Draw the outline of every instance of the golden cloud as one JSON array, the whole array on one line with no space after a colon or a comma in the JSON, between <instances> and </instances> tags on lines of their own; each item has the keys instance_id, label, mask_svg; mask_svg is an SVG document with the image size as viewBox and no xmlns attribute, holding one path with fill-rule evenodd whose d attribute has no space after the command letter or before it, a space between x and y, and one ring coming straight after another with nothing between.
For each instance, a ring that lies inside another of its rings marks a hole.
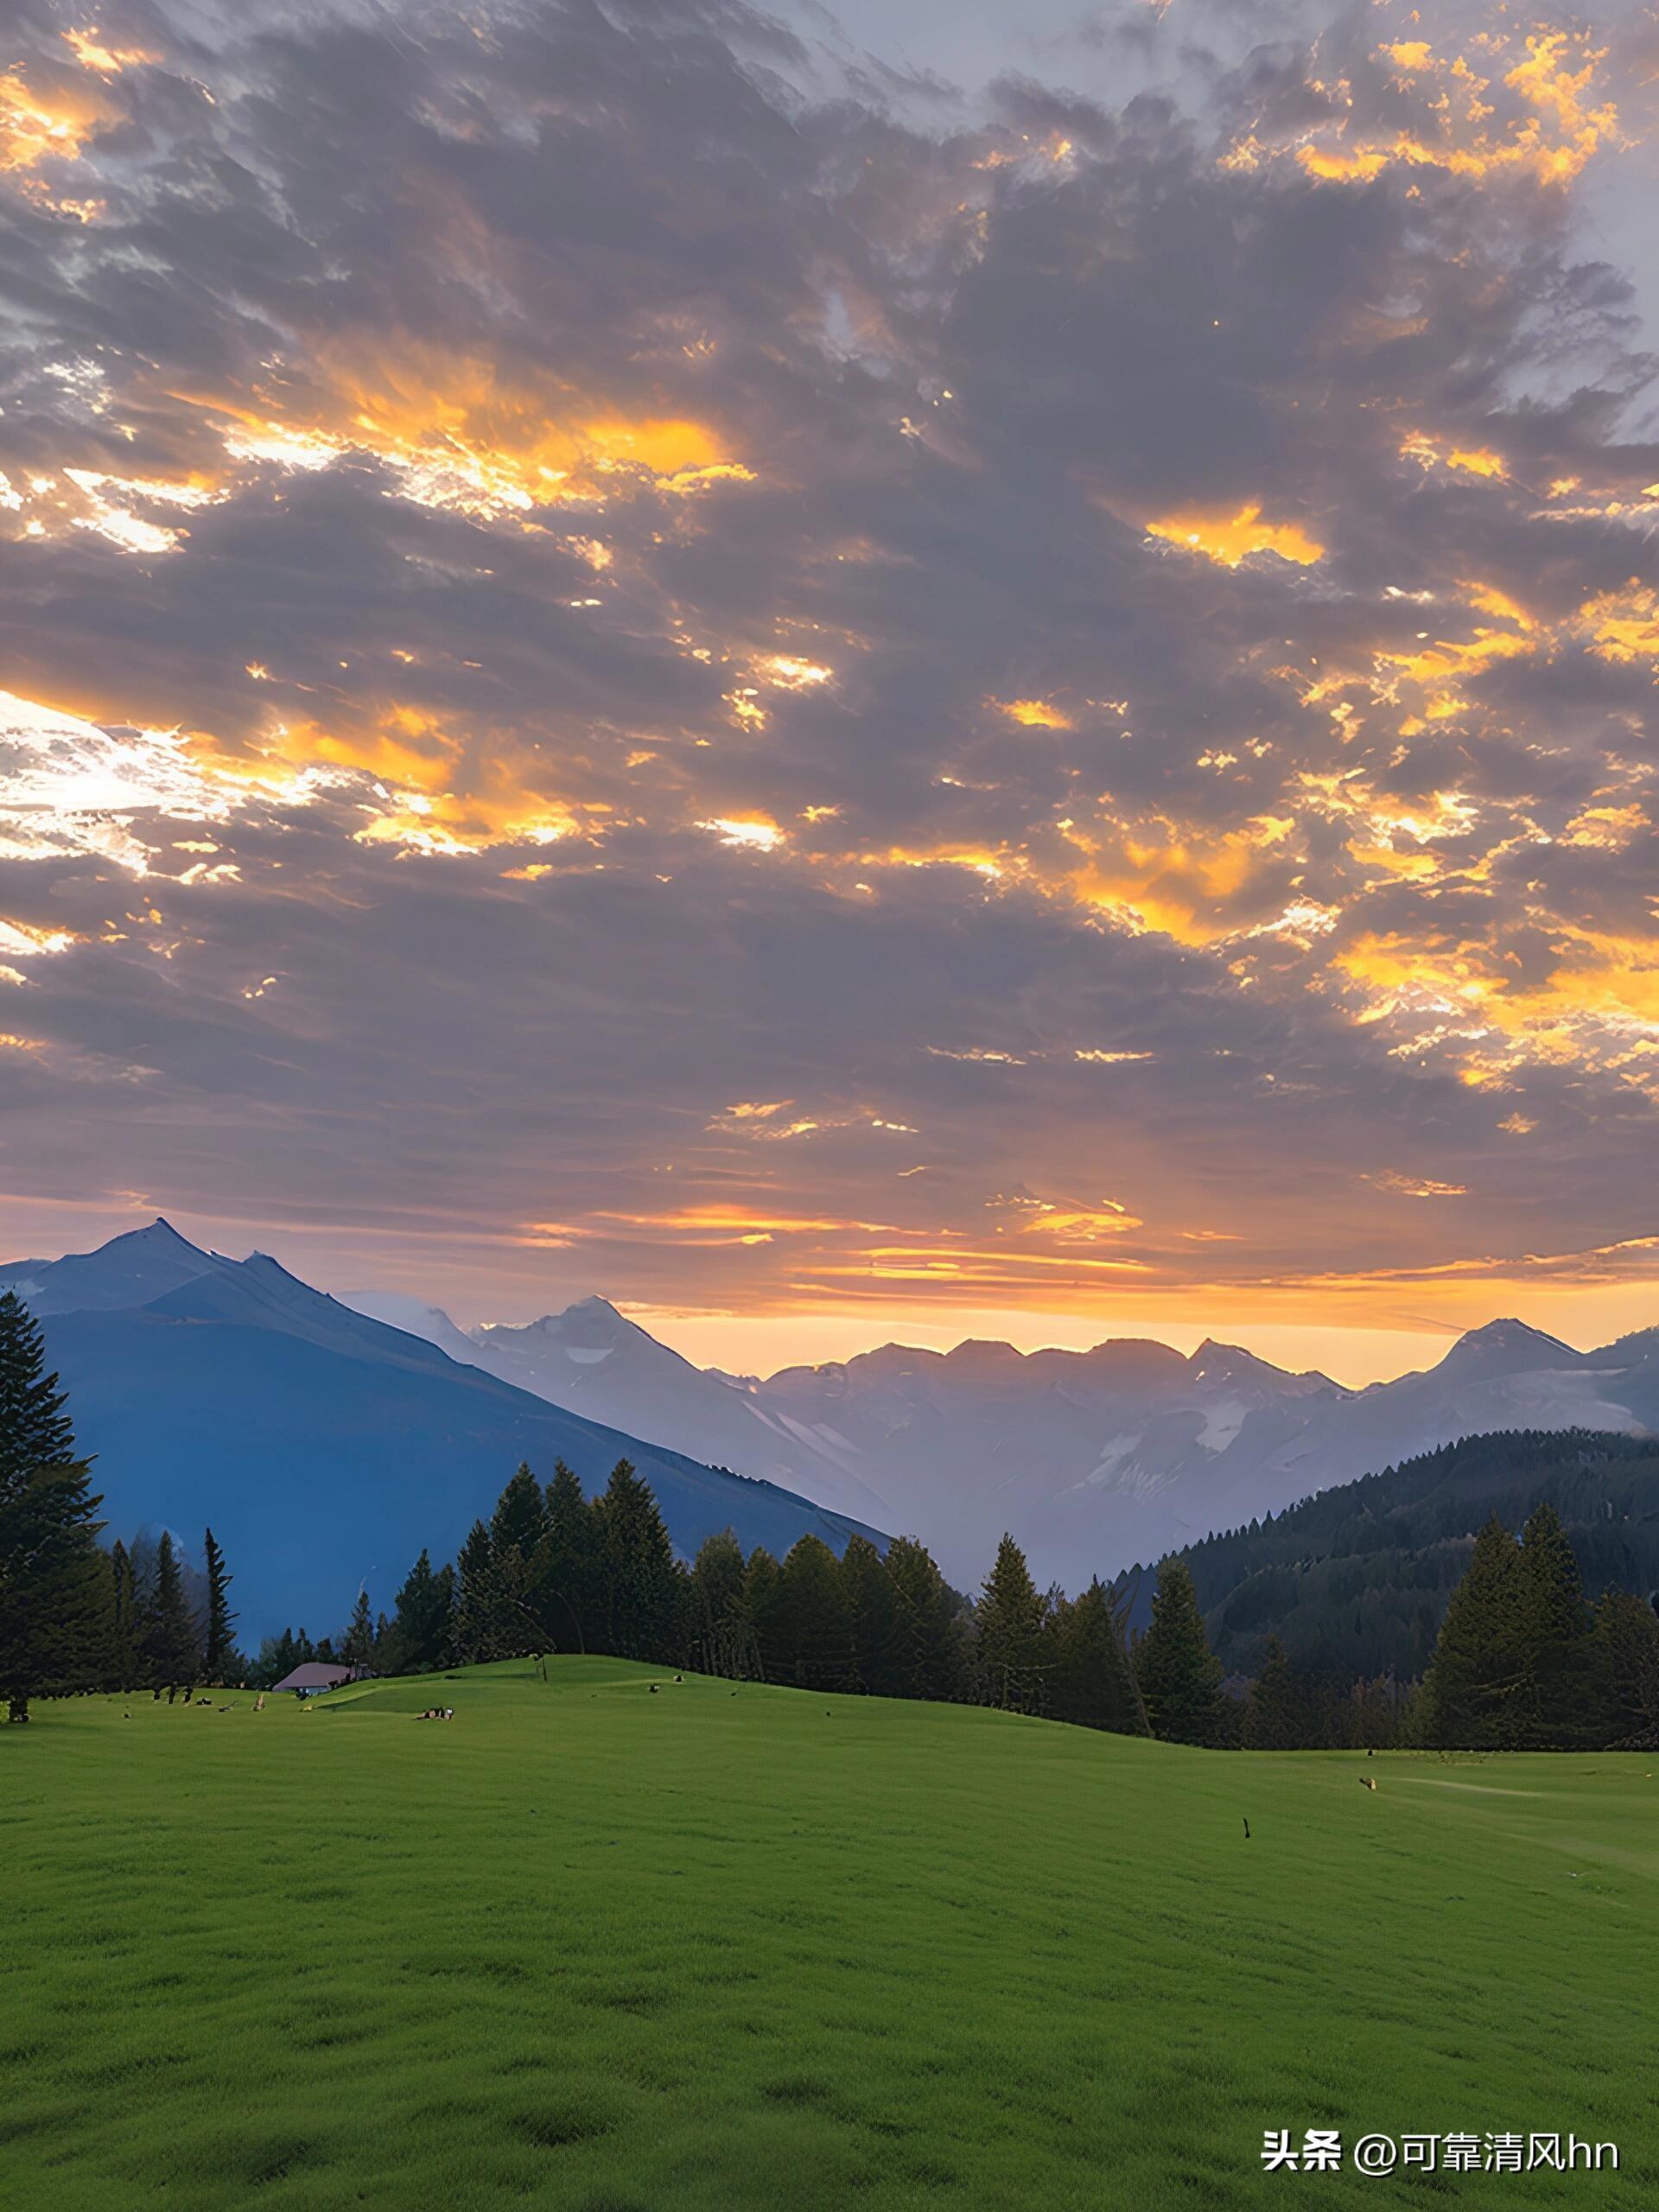
<instances>
[{"instance_id":1,"label":"golden cloud","mask_svg":"<svg viewBox=\"0 0 1659 2212\"><path fill-rule=\"evenodd\" d=\"M1527 34L1520 56L1503 70L1500 62L1517 51L1497 35L1485 35L1471 44L1500 57L1498 72L1484 75L1462 54L1440 55L1427 41L1414 40L1381 46L1376 51L1400 86L1419 100L1418 126L1371 132L1355 126L1356 101L1347 80L1321 86L1337 112L1287 143L1265 143L1252 131L1236 143L1222 161L1230 169L1249 170L1287 156L1310 178L1343 184L1366 184L1392 170L1430 170L1478 181L1511 176L1550 186L1568 183L1605 147L1620 143L1616 104L1597 94L1597 73L1607 54L1580 33L1544 28Z\"/></svg>"},{"instance_id":2,"label":"golden cloud","mask_svg":"<svg viewBox=\"0 0 1659 2212\"><path fill-rule=\"evenodd\" d=\"M1147 522L1147 535L1192 550L1222 565L1233 569L1254 556L1268 553L1295 565L1310 566L1323 558L1325 549L1297 522L1266 519L1259 503L1248 503L1236 509L1186 509Z\"/></svg>"},{"instance_id":3,"label":"golden cloud","mask_svg":"<svg viewBox=\"0 0 1659 2212\"><path fill-rule=\"evenodd\" d=\"M304 374L279 369L251 393L180 392L168 395L206 410L219 423L226 452L232 461L299 468L326 467L353 450L372 454L398 475L403 497L493 523L566 500L601 501L644 486L681 497L721 481L753 481L753 471L730 454L714 427L673 411L629 410L597 400L549 373L448 349L404 334L324 340L314 347Z\"/></svg>"}]
</instances>

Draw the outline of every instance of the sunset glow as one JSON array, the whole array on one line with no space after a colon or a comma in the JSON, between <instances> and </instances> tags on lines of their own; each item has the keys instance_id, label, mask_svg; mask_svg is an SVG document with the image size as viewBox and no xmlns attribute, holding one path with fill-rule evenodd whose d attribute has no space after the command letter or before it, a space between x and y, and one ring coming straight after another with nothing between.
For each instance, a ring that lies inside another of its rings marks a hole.
<instances>
[{"instance_id":1,"label":"sunset glow","mask_svg":"<svg viewBox=\"0 0 1659 2212\"><path fill-rule=\"evenodd\" d=\"M653 16L430 9L401 51L334 0L274 33L226 10L211 38L169 0L70 19L30 4L0 80L0 181L16 251L0 440L0 937L9 1245L54 1249L160 1210L213 1242L246 1224L334 1283L422 1290L474 1318L524 1317L597 1290L718 1361L992 1328L1022 1344L1224 1329L1360 1376L1399 1367L1378 1349L1512 1311L1586 1343L1659 1318L1658 450L1642 409L1659 293L1607 207L1651 190L1651 61L1635 18L1572 28L1484 11L1302 12L1260 54L1173 0L935 102L846 67L801 15L777 39L742 9Z\"/></svg>"}]
</instances>

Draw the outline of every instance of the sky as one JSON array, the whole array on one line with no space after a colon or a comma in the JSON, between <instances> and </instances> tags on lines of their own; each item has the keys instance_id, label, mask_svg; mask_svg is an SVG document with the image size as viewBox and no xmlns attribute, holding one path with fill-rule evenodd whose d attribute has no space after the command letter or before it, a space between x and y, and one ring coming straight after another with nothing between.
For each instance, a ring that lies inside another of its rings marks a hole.
<instances>
[{"instance_id":1,"label":"sky","mask_svg":"<svg viewBox=\"0 0 1659 2212\"><path fill-rule=\"evenodd\" d=\"M1421 1363L1456 1329L1512 1312L1586 1345L1659 1320L1659 871L1653 698L1659 666L1659 289L1648 238L1659 37L1652 14L1171 0L1092 9L679 0L11 3L0 137L0 1257L52 1255L162 1214L206 1243L268 1249L329 1288L416 1291L466 1319L524 1319L599 1290L695 1356L746 1370L879 1342L1234 1336L1352 1381Z\"/></svg>"}]
</instances>

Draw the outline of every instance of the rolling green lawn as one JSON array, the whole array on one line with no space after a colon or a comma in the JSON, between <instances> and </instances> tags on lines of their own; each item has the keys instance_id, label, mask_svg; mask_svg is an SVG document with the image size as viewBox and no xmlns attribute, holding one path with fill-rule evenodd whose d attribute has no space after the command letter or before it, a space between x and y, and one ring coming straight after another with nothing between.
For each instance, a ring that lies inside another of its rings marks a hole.
<instances>
[{"instance_id":1,"label":"rolling green lawn","mask_svg":"<svg viewBox=\"0 0 1659 2212\"><path fill-rule=\"evenodd\" d=\"M1128 1741L982 1711L817 1696L571 1658L539 1682L526 1662L341 1692L312 1710L220 1694L210 1710L107 1697L39 1706L28 1728L0 1729L0 2193L6 2212L141 2212L141 2208L465 2212L518 2201L584 2212L747 2212L747 2208L1104 2208L1423 2202L1438 2194L1508 2204L1658 2202L1659 1757L1222 1756ZM1262 2171L1263 2128L1556 2130L1619 2144L1621 2171L1385 2178ZM435 1698L457 1707L451 1725L413 1719Z\"/></svg>"}]
</instances>

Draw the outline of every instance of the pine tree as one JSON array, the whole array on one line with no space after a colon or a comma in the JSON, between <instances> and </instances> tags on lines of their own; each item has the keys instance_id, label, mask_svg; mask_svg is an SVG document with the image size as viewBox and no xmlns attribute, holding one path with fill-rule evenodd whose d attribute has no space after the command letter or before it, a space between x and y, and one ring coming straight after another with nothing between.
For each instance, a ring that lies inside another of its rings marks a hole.
<instances>
[{"instance_id":1,"label":"pine tree","mask_svg":"<svg viewBox=\"0 0 1659 2212\"><path fill-rule=\"evenodd\" d=\"M340 1663L354 1668L371 1669L375 1656L375 1625L372 1610L366 1588L359 1588L348 1625L339 1641Z\"/></svg>"},{"instance_id":2,"label":"pine tree","mask_svg":"<svg viewBox=\"0 0 1659 2212\"><path fill-rule=\"evenodd\" d=\"M746 1568L741 1548L731 1529L709 1535L700 1547L691 1570L691 1637L695 1664L703 1672L737 1680L752 1679L759 1671L758 1648L746 1601Z\"/></svg>"},{"instance_id":3,"label":"pine tree","mask_svg":"<svg viewBox=\"0 0 1659 2212\"><path fill-rule=\"evenodd\" d=\"M1152 1730L1160 1739L1211 1746L1224 1744L1230 1732L1220 1663L1210 1649L1191 1573L1184 1558L1173 1554L1160 1564L1148 1629L1135 1648L1135 1671Z\"/></svg>"},{"instance_id":4,"label":"pine tree","mask_svg":"<svg viewBox=\"0 0 1659 2212\"><path fill-rule=\"evenodd\" d=\"M183 1686L188 1690L199 1677L200 1661L196 1630L185 1592L181 1571L170 1533L163 1529L156 1549L152 1583L144 1605L141 1650L147 1681L151 1688Z\"/></svg>"},{"instance_id":5,"label":"pine tree","mask_svg":"<svg viewBox=\"0 0 1659 2212\"><path fill-rule=\"evenodd\" d=\"M1269 1635L1243 1716L1243 1739L1246 1749L1259 1751L1285 1751L1308 1747L1311 1734L1308 1686L1291 1662L1279 1637Z\"/></svg>"},{"instance_id":6,"label":"pine tree","mask_svg":"<svg viewBox=\"0 0 1659 2212\"><path fill-rule=\"evenodd\" d=\"M772 1683L785 1683L792 1679L792 1658L784 1596L782 1568L773 1555L762 1546L753 1548L746 1567L744 1601L755 1638L761 1680Z\"/></svg>"},{"instance_id":7,"label":"pine tree","mask_svg":"<svg viewBox=\"0 0 1659 2212\"><path fill-rule=\"evenodd\" d=\"M851 1623L836 1555L821 1539L810 1535L799 1538L784 1560L779 1592L786 1655L785 1678L800 1688L831 1692L848 1689L851 1683L852 1650Z\"/></svg>"},{"instance_id":8,"label":"pine tree","mask_svg":"<svg viewBox=\"0 0 1659 2212\"><path fill-rule=\"evenodd\" d=\"M45 1373L44 1340L37 1321L13 1292L0 1294L0 1495L39 1469L65 1467L78 1463L73 1429L56 1373Z\"/></svg>"},{"instance_id":9,"label":"pine tree","mask_svg":"<svg viewBox=\"0 0 1659 2212\"><path fill-rule=\"evenodd\" d=\"M394 1618L388 1632L388 1659L393 1672L423 1673L438 1670L448 1657L454 1604L454 1571L448 1565L435 1573L427 1550L423 1550L397 1595Z\"/></svg>"},{"instance_id":10,"label":"pine tree","mask_svg":"<svg viewBox=\"0 0 1659 2212\"><path fill-rule=\"evenodd\" d=\"M527 1464L522 1462L501 1494L490 1522L491 1573L489 1609L493 1622L492 1638L498 1656L512 1656L545 1640L534 1601L537 1563L543 1558L547 1533L546 1508L542 1489Z\"/></svg>"},{"instance_id":11,"label":"pine tree","mask_svg":"<svg viewBox=\"0 0 1659 2212\"><path fill-rule=\"evenodd\" d=\"M530 1599L546 1643L554 1649L585 1651L600 1636L599 1525L594 1507L587 1500L576 1474L560 1459L544 1493L544 1536L532 1565Z\"/></svg>"},{"instance_id":12,"label":"pine tree","mask_svg":"<svg viewBox=\"0 0 1659 2212\"><path fill-rule=\"evenodd\" d=\"M45 1371L43 1338L27 1307L10 1291L0 1297L0 1686L14 1722L28 1721L29 1697L51 1688L84 1687L99 1668L111 1609L109 1569L97 1548L99 1498L92 1491L88 1465L76 1459L73 1430L56 1376Z\"/></svg>"},{"instance_id":13,"label":"pine tree","mask_svg":"<svg viewBox=\"0 0 1659 2212\"><path fill-rule=\"evenodd\" d=\"M1047 1605L1033 1582L1023 1552L1008 1534L1004 1533L976 1610L978 1665L984 1701L1009 1711L1036 1713L1047 1709L1051 1656L1047 1647Z\"/></svg>"},{"instance_id":14,"label":"pine tree","mask_svg":"<svg viewBox=\"0 0 1659 2212\"><path fill-rule=\"evenodd\" d=\"M1075 1600L1063 1601L1055 1607L1052 1710L1057 1719L1124 1734L1148 1734L1147 1719L1126 1649L1122 1624L1108 1589L1096 1577Z\"/></svg>"},{"instance_id":15,"label":"pine tree","mask_svg":"<svg viewBox=\"0 0 1659 2212\"><path fill-rule=\"evenodd\" d=\"M493 1552L499 1561L509 1552L516 1552L526 1564L533 1558L547 1530L547 1507L541 1487L526 1463L521 1463L498 1500L490 1525Z\"/></svg>"},{"instance_id":16,"label":"pine tree","mask_svg":"<svg viewBox=\"0 0 1659 2212\"><path fill-rule=\"evenodd\" d=\"M1592 1617L1584 1597L1578 1560L1560 1516L1552 1504L1541 1503L1524 1523L1522 1549L1522 1677L1516 1692L1516 1744L1560 1749L1591 1749L1604 1740L1607 1723L1592 1639Z\"/></svg>"},{"instance_id":17,"label":"pine tree","mask_svg":"<svg viewBox=\"0 0 1659 2212\"><path fill-rule=\"evenodd\" d=\"M894 1696L904 1694L906 1647L905 1627L893 1582L880 1553L868 1539L855 1534L849 1539L840 1563L840 1578L851 1641L850 1686L874 1695Z\"/></svg>"},{"instance_id":18,"label":"pine tree","mask_svg":"<svg viewBox=\"0 0 1659 2212\"><path fill-rule=\"evenodd\" d=\"M1424 1686L1424 1724L1429 1743L1442 1748L1486 1749L1510 1747L1525 1734L1528 1715L1519 1701L1530 1669L1528 1618L1529 1595L1519 1548L1494 1514L1478 1535L1467 1571L1452 1594Z\"/></svg>"},{"instance_id":19,"label":"pine tree","mask_svg":"<svg viewBox=\"0 0 1659 2212\"><path fill-rule=\"evenodd\" d=\"M208 1682L222 1683L232 1668L235 1652L232 1631L237 1617L228 1603L228 1586L232 1579L226 1568L223 1552L209 1527L204 1533L204 1556L207 1597L207 1613L202 1632L203 1667Z\"/></svg>"},{"instance_id":20,"label":"pine tree","mask_svg":"<svg viewBox=\"0 0 1659 2212\"><path fill-rule=\"evenodd\" d=\"M515 1643L511 1618L505 1618L490 1529L480 1520L475 1521L457 1556L454 1639L456 1656L465 1663L486 1662L511 1656Z\"/></svg>"},{"instance_id":21,"label":"pine tree","mask_svg":"<svg viewBox=\"0 0 1659 2212\"><path fill-rule=\"evenodd\" d=\"M679 1655L683 1625L683 1574L677 1567L668 1532L650 1487L626 1459L617 1461L598 1506L599 1551L609 1649L617 1656L669 1664Z\"/></svg>"},{"instance_id":22,"label":"pine tree","mask_svg":"<svg viewBox=\"0 0 1659 2212\"><path fill-rule=\"evenodd\" d=\"M113 1685L124 1693L133 1688L137 1679L137 1596L132 1560L125 1546L118 1539L111 1549L111 1603L110 1674Z\"/></svg>"},{"instance_id":23,"label":"pine tree","mask_svg":"<svg viewBox=\"0 0 1659 2212\"><path fill-rule=\"evenodd\" d=\"M1614 1746L1649 1750L1659 1745L1659 1621L1651 1605L1633 1593L1609 1587L1603 1594L1596 1608L1594 1638L1607 1740Z\"/></svg>"},{"instance_id":24,"label":"pine tree","mask_svg":"<svg viewBox=\"0 0 1659 2212\"><path fill-rule=\"evenodd\" d=\"M900 1537L890 1542L885 1561L899 1616L900 1643L898 1656L899 1694L943 1702L970 1696L969 1658L963 1629L963 1607L925 1546L914 1538Z\"/></svg>"}]
</instances>

